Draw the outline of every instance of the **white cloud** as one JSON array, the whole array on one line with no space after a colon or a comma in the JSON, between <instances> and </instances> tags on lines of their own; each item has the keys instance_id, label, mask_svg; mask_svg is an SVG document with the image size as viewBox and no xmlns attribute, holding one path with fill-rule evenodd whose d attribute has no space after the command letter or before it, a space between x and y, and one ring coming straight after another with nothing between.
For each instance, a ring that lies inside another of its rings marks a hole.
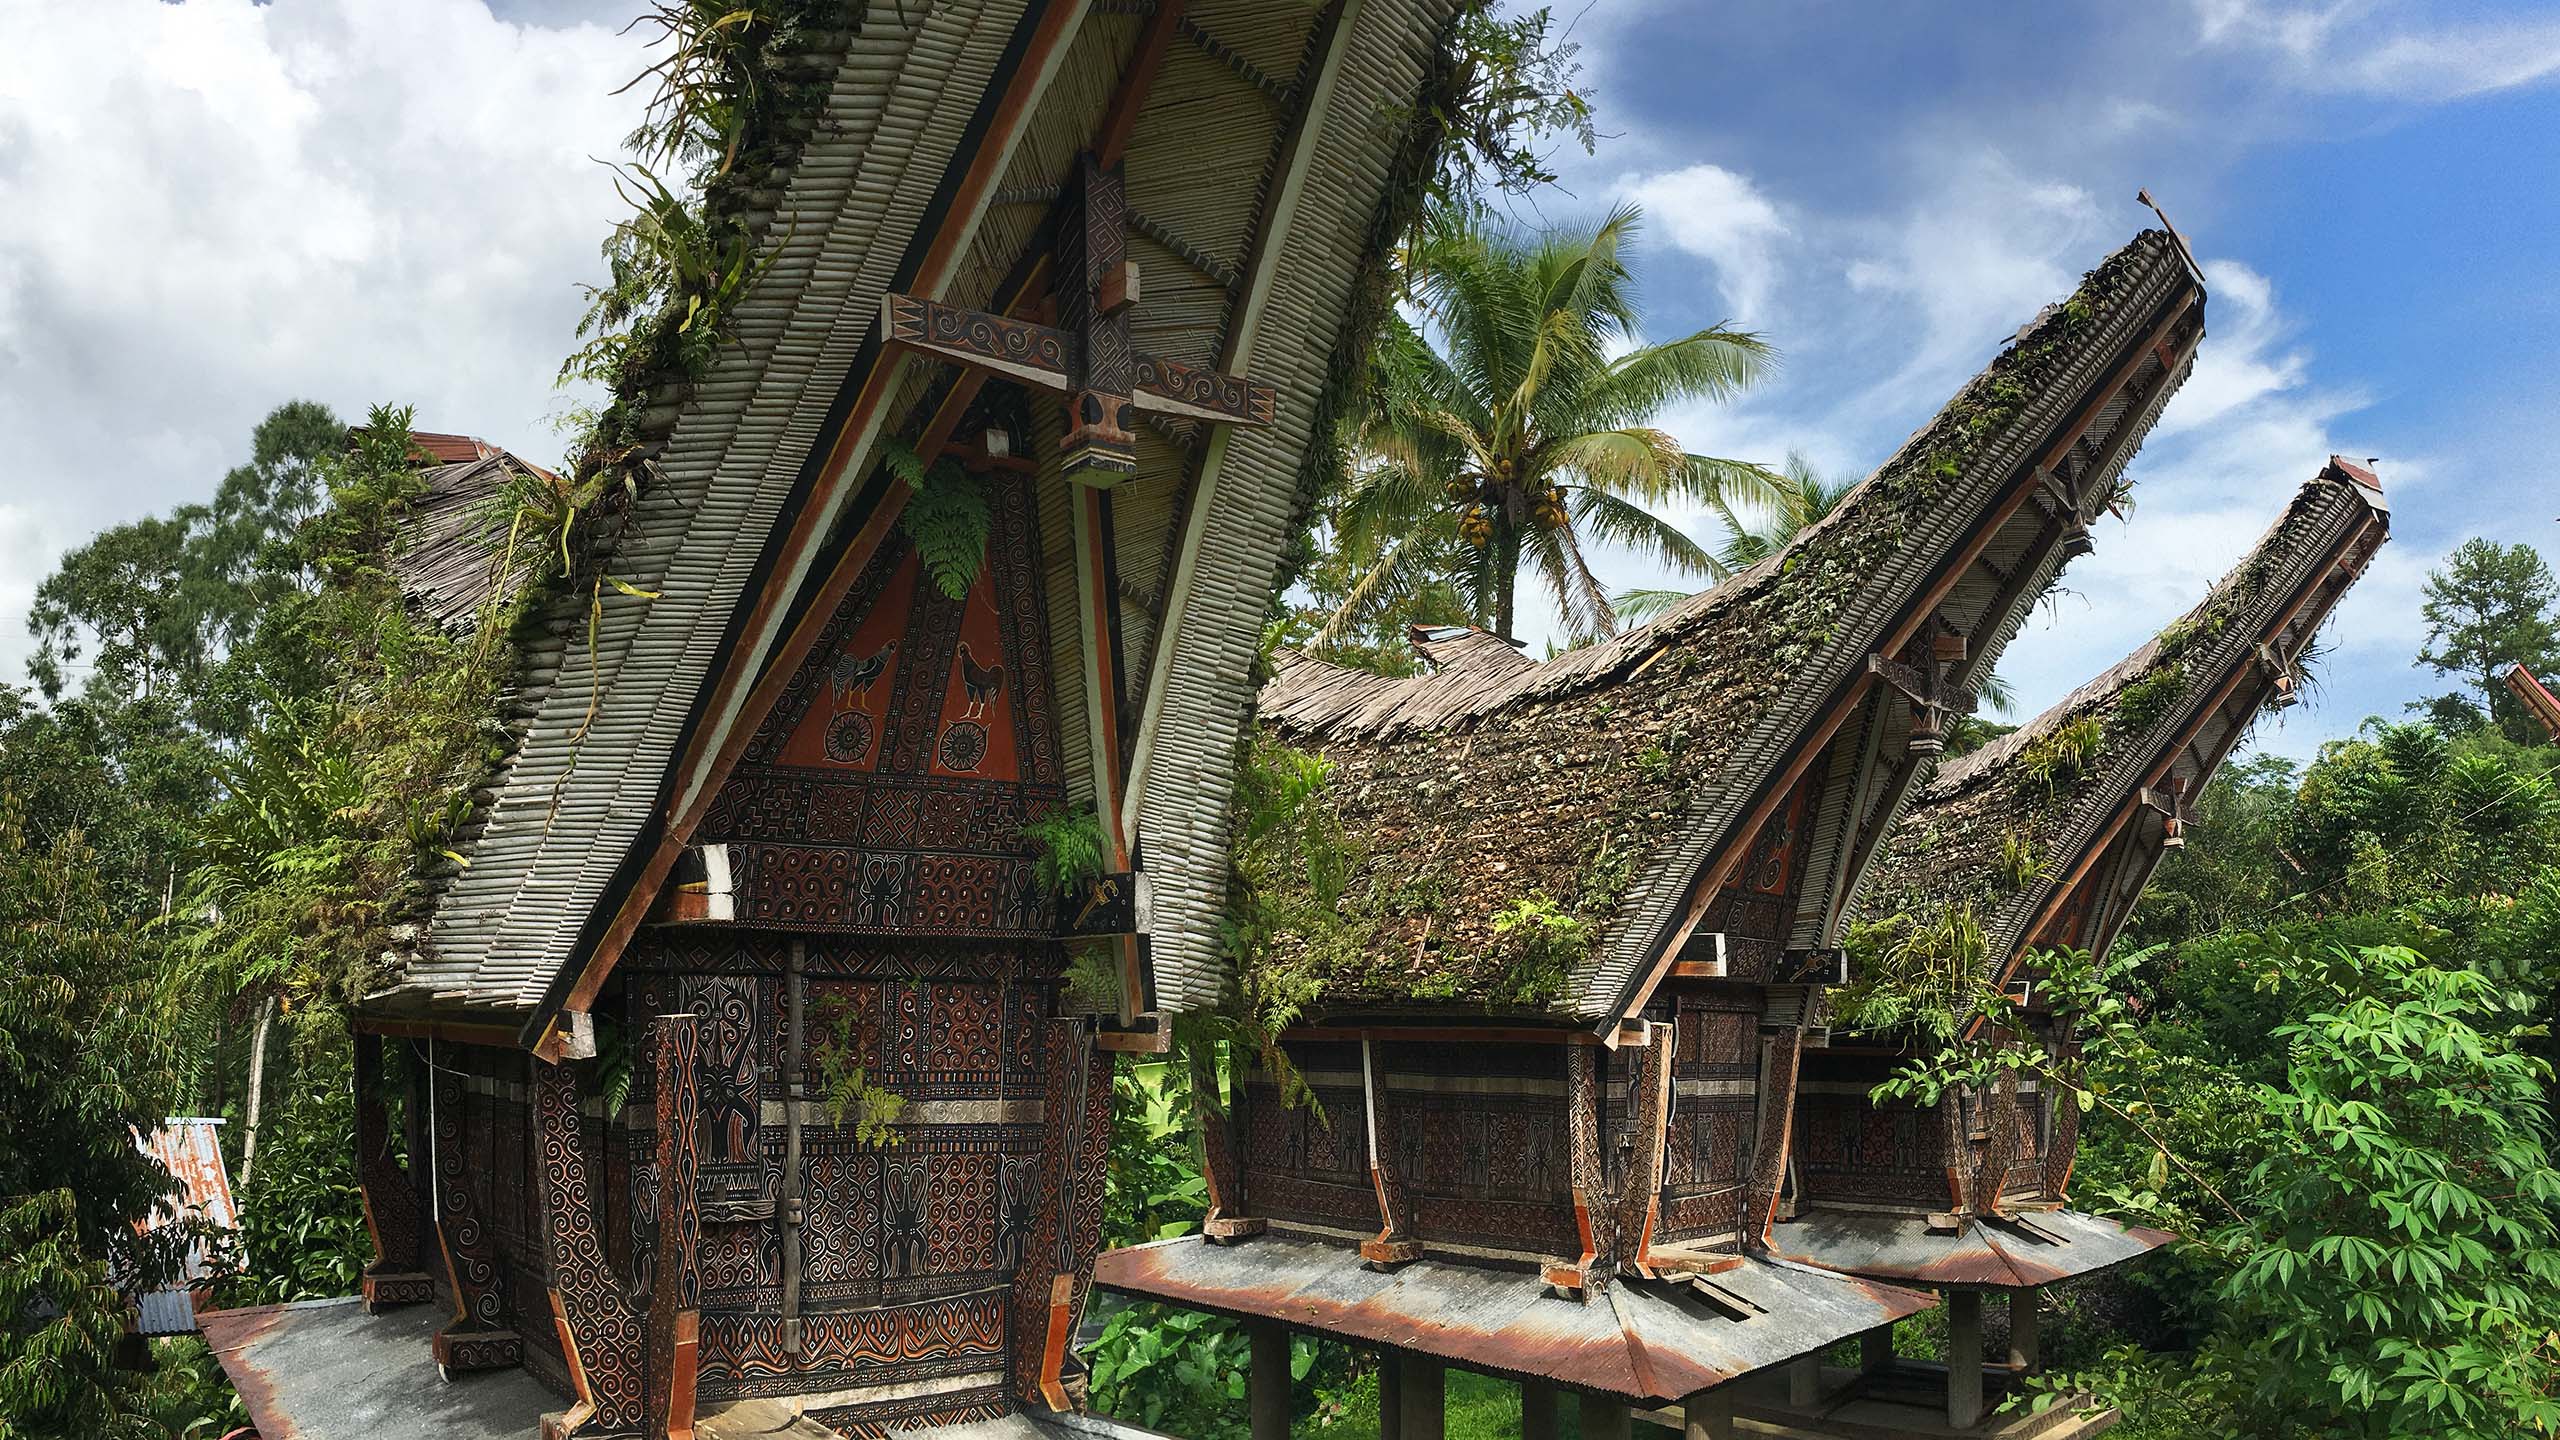
<instances>
[{"instance_id":1,"label":"white cloud","mask_svg":"<svg viewBox=\"0 0 2560 1440\"><path fill-rule=\"evenodd\" d=\"M14 676L25 652L24 597L65 546L105 526L202 496L245 452L250 427L278 401L309 395L352 417L377 400L416 403L421 427L473 431L545 458L556 445L539 422L559 401L549 382L582 307L574 282L598 275L595 249L620 207L595 157L615 155L640 100L609 93L646 63L641 39L591 24L552 30L501 22L476 0L319 0L269 7L238 0L94 0L18 15L17 42L0 49L0 426L13 458L0 507L0 676Z\"/></svg>"},{"instance_id":2,"label":"white cloud","mask_svg":"<svg viewBox=\"0 0 2560 1440\"><path fill-rule=\"evenodd\" d=\"M2560 72L2560 20L2547 15L2447 23L2436 18L2394 15L2410 8L2350 0L2324 5L2279 4L2258 0L2197 0L2198 38L2206 47L2258 50L2274 63L2274 75L2303 90L2423 102L2451 100L2538 82Z\"/></svg>"},{"instance_id":3,"label":"white cloud","mask_svg":"<svg viewBox=\"0 0 2560 1440\"><path fill-rule=\"evenodd\" d=\"M1709 261L1735 323L1745 328L1767 328L1782 250L1791 233L1779 210L1747 176L1703 162L1666 173L1621 175L1614 189L1619 198L1641 205L1652 230L1676 248Z\"/></svg>"},{"instance_id":4,"label":"white cloud","mask_svg":"<svg viewBox=\"0 0 2560 1440\"><path fill-rule=\"evenodd\" d=\"M2028 177L1997 149L1968 145L1954 152L1914 157L1913 172L1945 177L1890 218L1867 226L1867 242L1842 275L1850 292L1868 303L1898 304L1912 312L1905 333L1916 331L1901 366L1860 405L1899 413L1940 400L1991 356L2019 324L2070 292L2098 242L2115 222L2089 191L2077 185Z\"/></svg>"}]
</instances>

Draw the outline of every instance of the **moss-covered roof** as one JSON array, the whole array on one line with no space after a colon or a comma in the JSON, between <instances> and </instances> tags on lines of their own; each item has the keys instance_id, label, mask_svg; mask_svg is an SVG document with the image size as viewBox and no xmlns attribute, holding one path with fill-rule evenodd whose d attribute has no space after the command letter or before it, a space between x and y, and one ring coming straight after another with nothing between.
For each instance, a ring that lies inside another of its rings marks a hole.
<instances>
[{"instance_id":1,"label":"moss-covered roof","mask_svg":"<svg viewBox=\"0 0 2560 1440\"><path fill-rule=\"evenodd\" d=\"M2091 272L2070 298L2047 309L1831 514L1770 559L1618 637L1533 665L1446 665L1395 680L1293 658L1262 695L1261 723L1272 741L1320 753L1332 767L1324 796L1354 867L1337 909L1358 934L1273 932L1250 963L1335 1005L1422 1001L1539 1008L1585 1017L1608 1013L1626 992L1658 930L1716 848L1749 839L1731 832L1901 615L1951 573L1958 545L1983 524L2036 448L2092 399L2104 374L2179 296L2194 294L2166 234L2147 231ZM1497 919L1527 902L1572 918L1578 952L1543 994L1523 987L1516 925L1497 930Z\"/></svg>"},{"instance_id":2,"label":"moss-covered roof","mask_svg":"<svg viewBox=\"0 0 2560 1440\"><path fill-rule=\"evenodd\" d=\"M2336 553L2351 531L2379 512L2379 490L2369 471L2335 462L2293 495L2283 515L2198 604L2139 648L2022 726L1968 755L1944 764L1893 828L1853 913L1866 922L1969 905L1981 921L1992 965L2004 964L2039 905L2103 837L2109 820L2184 743L2200 710L2238 670L2260 664L2259 645L2312 588L2337 573ZM2272 684L2232 697L2233 714L2188 782L2191 793L2203 786L2273 688Z\"/></svg>"}]
</instances>

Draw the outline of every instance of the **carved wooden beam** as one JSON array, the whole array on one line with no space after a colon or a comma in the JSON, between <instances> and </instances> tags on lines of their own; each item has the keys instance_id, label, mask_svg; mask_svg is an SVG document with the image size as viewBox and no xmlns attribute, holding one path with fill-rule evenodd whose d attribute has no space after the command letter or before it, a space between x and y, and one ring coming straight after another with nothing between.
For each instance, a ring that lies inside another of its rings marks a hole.
<instances>
[{"instance_id":1,"label":"carved wooden beam","mask_svg":"<svg viewBox=\"0 0 2560 1440\"><path fill-rule=\"evenodd\" d=\"M689 1013L662 1017L654 1023L656 1156L659 1188L658 1223L648 1316L651 1440L691 1440L695 1408L700 1297L700 1218L697 1188L700 1136L700 1017Z\"/></svg>"},{"instance_id":2,"label":"carved wooden beam","mask_svg":"<svg viewBox=\"0 0 2560 1440\"><path fill-rule=\"evenodd\" d=\"M1111 1116L1112 1057L1096 1043L1092 1029L1080 1019L1051 1020L1046 1049L1045 1130L1033 1229L1015 1272L1011 1321L1014 1383L1020 1400L1061 1412L1075 1408L1081 1384L1065 1374L1071 1341L1089 1288L1093 1262L1100 1247Z\"/></svg>"},{"instance_id":3,"label":"carved wooden beam","mask_svg":"<svg viewBox=\"0 0 2560 1440\"><path fill-rule=\"evenodd\" d=\"M648 1338L645 1317L632 1306L603 1251L603 1235L580 1126L576 1070L566 1064L536 1063L534 1092L551 1280L549 1300L576 1401L568 1411L542 1418L543 1440L561 1440L590 1431L599 1436L638 1435L647 1421L645 1361Z\"/></svg>"},{"instance_id":4,"label":"carved wooden beam","mask_svg":"<svg viewBox=\"0 0 2560 1440\"><path fill-rule=\"evenodd\" d=\"M1362 1039L1362 1066L1364 1109L1369 1167L1381 1218L1380 1233L1360 1246L1361 1257L1374 1267L1385 1268L1403 1264L1419 1257L1422 1248L1412 1233L1409 1195L1401 1169L1401 1119L1388 1102L1375 1060L1375 1042L1365 1034Z\"/></svg>"},{"instance_id":5,"label":"carved wooden beam","mask_svg":"<svg viewBox=\"0 0 2560 1440\"><path fill-rule=\"evenodd\" d=\"M393 1157L387 1110L382 1098L381 1035L361 1031L354 1036L355 1140L360 1197L375 1256L361 1277L362 1298L368 1311L433 1300L433 1281L424 1268L424 1225L415 1182L406 1166Z\"/></svg>"},{"instance_id":6,"label":"carved wooden beam","mask_svg":"<svg viewBox=\"0 0 2560 1440\"><path fill-rule=\"evenodd\" d=\"M431 1339L435 1362L447 1373L511 1367L521 1363L521 1341L515 1330L491 1235L474 1186L494 1173L488 1155L468 1153L473 1138L465 1077L453 1067L451 1054L436 1064L431 1047L432 1149L437 1181L435 1227L456 1313Z\"/></svg>"}]
</instances>

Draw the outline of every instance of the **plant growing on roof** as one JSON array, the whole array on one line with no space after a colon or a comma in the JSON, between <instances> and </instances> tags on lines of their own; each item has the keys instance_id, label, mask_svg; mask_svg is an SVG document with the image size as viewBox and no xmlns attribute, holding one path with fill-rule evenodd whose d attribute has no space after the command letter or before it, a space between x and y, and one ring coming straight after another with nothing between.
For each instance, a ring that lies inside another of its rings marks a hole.
<instances>
[{"instance_id":1,"label":"plant growing on roof","mask_svg":"<svg viewBox=\"0 0 2560 1440\"><path fill-rule=\"evenodd\" d=\"M1386 602L1433 580L1430 563L1455 536L1471 560L1461 580L1480 621L1511 637L1520 572L1533 569L1555 597L1571 634L1587 638L1617 627L1609 595L1590 570L1582 547L1592 539L1636 548L1690 574L1713 574L1714 557L1648 506L1780 493L1783 481L1758 465L1690 454L1651 420L1670 404L1732 397L1762 374L1771 352L1757 334L1719 326L1654 346L1635 343L1640 326L1623 252L1639 226L1638 212L1622 207L1595 232L1519 237L1446 215L1415 244L1411 267L1422 327L1390 314L1376 351L1370 408L1358 432L1361 454L1336 517L1338 543L1379 553L1316 638L1322 644Z\"/></svg>"},{"instance_id":2,"label":"plant growing on roof","mask_svg":"<svg viewBox=\"0 0 2560 1440\"><path fill-rule=\"evenodd\" d=\"M986 499L976 479L947 455L928 466L910 446L894 442L885 447L884 461L890 470L910 487L911 494L899 518L900 529L916 548L937 588L949 599L964 599L982 566L992 522Z\"/></svg>"},{"instance_id":3,"label":"plant growing on roof","mask_svg":"<svg viewBox=\"0 0 2560 1440\"><path fill-rule=\"evenodd\" d=\"M2106 734L2103 726L2095 716L2084 715L2027 742L2019 757L2024 772L2042 784L2050 795L2083 776L2095 761Z\"/></svg>"},{"instance_id":4,"label":"plant growing on roof","mask_svg":"<svg viewBox=\"0 0 2560 1440\"><path fill-rule=\"evenodd\" d=\"M1542 1005L1560 994L1570 966L1589 952L1595 931L1591 923L1558 907L1544 895L1534 895L1514 901L1497 912L1492 922L1496 948L1504 952L1503 978L1493 997L1497 1002L1518 1005Z\"/></svg>"},{"instance_id":5,"label":"plant growing on roof","mask_svg":"<svg viewBox=\"0 0 2560 1440\"><path fill-rule=\"evenodd\" d=\"M2002 835L2001 873L2011 890L2022 890L2042 876L2045 868L2044 857L2025 836L2013 831Z\"/></svg>"},{"instance_id":6,"label":"plant growing on roof","mask_svg":"<svg viewBox=\"0 0 2560 1440\"><path fill-rule=\"evenodd\" d=\"M2167 716L2187 690L2187 680L2182 668L2173 662L2156 667L2126 686L2118 695L2115 716L2124 734L2140 734L2146 732Z\"/></svg>"}]
</instances>

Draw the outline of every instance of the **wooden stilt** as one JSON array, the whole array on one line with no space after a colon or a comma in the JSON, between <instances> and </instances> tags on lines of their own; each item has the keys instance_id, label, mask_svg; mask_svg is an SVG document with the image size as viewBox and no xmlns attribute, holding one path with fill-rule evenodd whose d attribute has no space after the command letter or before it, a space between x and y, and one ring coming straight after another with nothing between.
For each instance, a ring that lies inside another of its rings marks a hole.
<instances>
[{"instance_id":1,"label":"wooden stilt","mask_svg":"<svg viewBox=\"0 0 2560 1440\"><path fill-rule=\"evenodd\" d=\"M1739 1433L1736 1427L1730 1393L1722 1389L1694 1393L1683 1402L1684 1440L1737 1440Z\"/></svg>"},{"instance_id":2,"label":"wooden stilt","mask_svg":"<svg viewBox=\"0 0 2560 1440\"><path fill-rule=\"evenodd\" d=\"M1789 1405L1799 1408L1809 1408L1818 1403L1821 1389L1821 1355L1817 1353L1799 1357L1788 1364Z\"/></svg>"},{"instance_id":3,"label":"wooden stilt","mask_svg":"<svg viewBox=\"0 0 2560 1440\"><path fill-rule=\"evenodd\" d=\"M1585 1394L1579 1397L1579 1419L1581 1440L1631 1440L1632 1416L1626 1403L1609 1397Z\"/></svg>"},{"instance_id":4,"label":"wooden stilt","mask_svg":"<svg viewBox=\"0 0 2560 1440\"><path fill-rule=\"evenodd\" d=\"M1400 1403L1402 1419L1401 1440L1443 1440L1445 1424L1445 1368L1438 1360L1409 1355L1404 1358Z\"/></svg>"},{"instance_id":5,"label":"wooden stilt","mask_svg":"<svg viewBox=\"0 0 2560 1440\"><path fill-rule=\"evenodd\" d=\"M1390 1351L1380 1355L1379 1390L1380 1440L1403 1440L1403 1395L1405 1384L1405 1368L1401 1354Z\"/></svg>"},{"instance_id":6,"label":"wooden stilt","mask_svg":"<svg viewBox=\"0 0 2560 1440\"><path fill-rule=\"evenodd\" d=\"M1984 1410L1982 1312L1982 1293L1978 1290L1949 1291L1947 1301L1950 1329L1946 1364L1948 1375L1947 1411L1949 1427L1958 1430L1970 1429L1980 1421Z\"/></svg>"},{"instance_id":7,"label":"wooden stilt","mask_svg":"<svg viewBox=\"0 0 2560 1440\"><path fill-rule=\"evenodd\" d=\"M2039 1291L2031 1288L2021 1288L2008 1293L2009 1338L2008 1366L2023 1373L2035 1371L2040 1366L2041 1350Z\"/></svg>"},{"instance_id":8,"label":"wooden stilt","mask_svg":"<svg viewBox=\"0 0 2560 1440\"><path fill-rule=\"evenodd\" d=\"M1559 1395L1554 1385L1537 1382L1524 1382L1520 1387L1522 1411L1522 1440L1557 1440L1560 1432Z\"/></svg>"},{"instance_id":9,"label":"wooden stilt","mask_svg":"<svg viewBox=\"0 0 2560 1440\"><path fill-rule=\"evenodd\" d=\"M1290 1342L1286 1329L1272 1321L1256 1321L1249 1323L1249 1421L1252 1440L1285 1440L1290 1432L1291 1393Z\"/></svg>"},{"instance_id":10,"label":"wooden stilt","mask_svg":"<svg viewBox=\"0 0 2560 1440\"><path fill-rule=\"evenodd\" d=\"M1860 1340L1862 1373L1872 1375L1890 1369L1895 1361L1894 1328L1890 1323L1862 1333Z\"/></svg>"}]
</instances>

